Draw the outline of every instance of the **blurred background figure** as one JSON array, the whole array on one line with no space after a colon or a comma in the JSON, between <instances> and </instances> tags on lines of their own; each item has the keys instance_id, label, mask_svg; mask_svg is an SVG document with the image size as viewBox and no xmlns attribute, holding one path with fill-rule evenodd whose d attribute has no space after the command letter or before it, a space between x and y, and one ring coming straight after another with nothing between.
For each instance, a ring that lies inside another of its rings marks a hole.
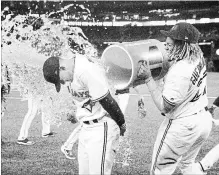
<instances>
[{"instance_id":1,"label":"blurred background figure","mask_svg":"<svg viewBox=\"0 0 219 175\"><path fill-rule=\"evenodd\" d=\"M1 65L1 117L3 117L6 109L6 100L5 96L10 93L11 87L11 82L10 73L7 65L3 63Z\"/></svg>"},{"instance_id":2,"label":"blurred background figure","mask_svg":"<svg viewBox=\"0 0 219 175\"><path fill-rule=\"evenodd\" d=\"M40 97L32 97L32 96L28 98L28 111L25 116L21 127L19 136L18 137L17 143L21 145L33 145L35 142L28 140L28 132L30 127L33 120L37 114L38 110L40 110L41 104L43 100L43 98L39 96ZM50 124L46 119L45 113L42 111L41 111L42 129L42 137L46 137L53 136L54 134L50 129Z\"/></svg>"}]
</instances>

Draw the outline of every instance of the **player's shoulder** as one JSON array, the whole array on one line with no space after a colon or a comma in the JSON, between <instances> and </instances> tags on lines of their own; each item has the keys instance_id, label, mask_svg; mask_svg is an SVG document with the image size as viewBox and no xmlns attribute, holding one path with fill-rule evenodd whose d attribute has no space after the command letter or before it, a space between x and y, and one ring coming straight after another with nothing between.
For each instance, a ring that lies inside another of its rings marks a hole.
<instances>
[{"instance_id":1,"label":"player's shoulder","mask_svg":"<svg viewBox=\"0 0 219 175\"><path fill-rule=\"evenodd\" d=\"M102 74L103 72L102 67L96 63L94 63L88 60L88 58L86 56L82 55L80 55L80 54L76 56L76 64L75 66L79 73L80 71L80 74L86 74L90 75L95 74Z\"/></svg>"},{"instance_id":2,"label":"player's shoulder","mask_svg":"<svg viewBox=\"0 0 219 175\"><path fill-rule=\"evenodd\" d=\"M88 61L85 55L80 54L76 54L75 58L76 58L77 63L80 63L78 64L82 63L83 65L84 62L88 62Z\"/></svg>"},{"instance_id":3,"label":"player's shoulder","mask_svg":"<svg viewBox=\"0 0 219 175\"><path fill-rule=\"evenodd\" d=\"M169 74L174 76L189 77L190 77L193 71L194 67L194 65L189 63L189 62L185 60L181 60L177 62L171 67Z\"/></svg>"},{"instance_id":4,"label":"player's shoulder","mask_svg":"<svg viewBox=\"0 0 219 175\"><path fill-rule=\"evenodd\" d=\"M79 54L77 54L75 58L75 69L77 73L81 74L87 70L88 70L90 66L89 62L86 57L86 56Z\"/></svg>"},{"instance_id":5,"label":"player's shoulder","mask_svg":"<svg viewBox=\"0 0 219 175\"><path fill-rule=\"evenodd\" d=\"M190 63L186 60L181 60L177 62L176 62L173 69L178 70L178 72L185 72L187 70L193 69L194 65Z\"/></svg>"}]
</instances>

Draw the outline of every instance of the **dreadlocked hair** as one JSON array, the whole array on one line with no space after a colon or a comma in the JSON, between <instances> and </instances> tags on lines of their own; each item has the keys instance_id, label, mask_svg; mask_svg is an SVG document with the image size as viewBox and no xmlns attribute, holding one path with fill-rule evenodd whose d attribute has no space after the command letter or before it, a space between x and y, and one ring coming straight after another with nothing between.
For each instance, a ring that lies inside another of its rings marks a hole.
<instances>
[{"instance_id":1,"label":"dreadlocked hair","mask_svg":"<svg viewBox=\"0 0 219 175\"><path fill-rule=\"evenodd\" d=\"M170 60L173 60L178 61L184 59L184 60L188 60L190 62L194 62L198 60L203 58L203 53L201 49L198 44L199 43L194 44L179 40L175 40L174 43L174 47L171 53L169 54Z\"/></svg>"}]
</instances>

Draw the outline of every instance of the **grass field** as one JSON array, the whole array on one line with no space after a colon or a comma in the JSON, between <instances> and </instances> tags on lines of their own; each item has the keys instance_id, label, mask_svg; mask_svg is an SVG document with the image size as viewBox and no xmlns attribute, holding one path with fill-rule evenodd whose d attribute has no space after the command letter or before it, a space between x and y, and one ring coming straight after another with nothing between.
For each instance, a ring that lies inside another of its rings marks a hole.
<instances>
[{"instance_id":1,"label":"grass field","mask_svg":"<svg viewBox=\"0 0 219 175\"><path fill-rule=\"evenodd\" d=\"M24 116L27 111L27 101L20 101L19 99L11 98L7 98L7 110L4 117L1 120L1 137L4 142L1 146L1 175L39 175L78 174L78 166L77 159L73 160L69 160L61 153L60 148L62 144L68 137L76 125L74 125L63 119L63 124L59 127L53 126L52 129L56 133L55 137L45 138L41 138L41 119L40 114L37 115L32 123L29 133L29 139L37 142L32 146L21 146L16 143L19 132ZM121 150L118 155L113 170L112 174L136 175L137 174L149 174L153 146L156 136L158 128L163 119L144 86L140 86L139 89L140 94L146 94L145 99L145 103L147 111L147 116L141 120L137 115L137 104L138 96L134 95L131 96L129 102L128 107L126 112L127 130ZM214 98L219 95L219 73L208 73L208 89L209 105L213 102ZM219 128L214 127L209 138L202 148L197 158L199 160L212 148L219 143ZM207 173L210 174L219 174L219 162ZM19 93L14 91L8 96L19 98ZM73 149L76 157L77 155L77 145L76 144ZM126 164L121 164L121 158L126 158ZM215 117L219 119L219 115Z\"/></svg>"}]
</instances>

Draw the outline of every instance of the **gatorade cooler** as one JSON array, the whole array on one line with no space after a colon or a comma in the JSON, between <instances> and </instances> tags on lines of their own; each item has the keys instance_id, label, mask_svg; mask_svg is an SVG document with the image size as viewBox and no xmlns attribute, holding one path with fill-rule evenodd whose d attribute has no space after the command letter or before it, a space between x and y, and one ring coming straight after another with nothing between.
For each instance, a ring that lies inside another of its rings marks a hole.
<instances>
[{"instance_id":1,"label":"gatorade cooler","mask_svg":"<svg viewBox=\"0 0 219 175\"><path fill-rule=\"evenodd\" d=\"M106 72L106 76L113 85L115 89L122 90L128 88L132 86L134 81L138 78L137 76L138 66L138 62L142 60L146 60L149 64L151 70L152 76L155 80L161 79L167 73L169 66L168 62L164 56L165 53L164 44L159 41L155 39L149 39L147 40L138 41L132 42L127 42L115 44L110 46L105 49L103 53L101 58L103 62Z\"/></svg>"}]
</instances>

